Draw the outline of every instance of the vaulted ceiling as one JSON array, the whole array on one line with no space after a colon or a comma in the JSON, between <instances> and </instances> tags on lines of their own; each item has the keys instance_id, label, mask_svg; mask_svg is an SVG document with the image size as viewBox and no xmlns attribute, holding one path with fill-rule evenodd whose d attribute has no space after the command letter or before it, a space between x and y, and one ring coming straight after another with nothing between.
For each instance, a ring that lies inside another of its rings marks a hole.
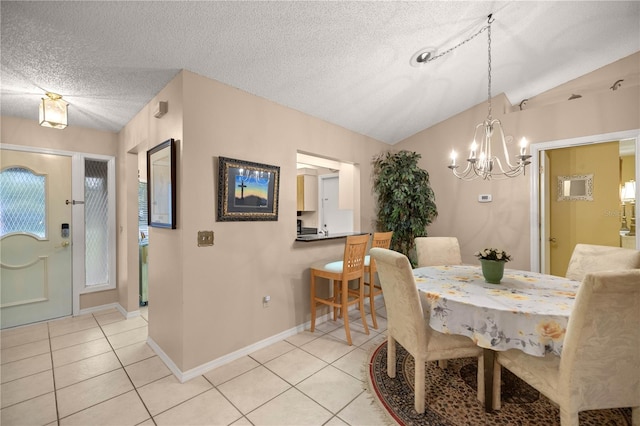
<instances>
[{"instance_id":1,"label":"vaulted ceiling","mask_svg":"<svg viewBox=\"0 0 640 426\"><path fill-rule=\"evenodd\" d=\"M487 24L487 16L492 13L492 95L504 92L513 105L640 50L640 1L543 1L528 2L460 1L389 2L338 1L306 2L220 1L73 1L15 2L1 1L1 114L37 120L39 100L47 90L61 94L69 103L69 125L117 132L183 68L368 136L392 144L487 100L487 31L437 59L417 68L410 65L411 56L422 48L433 47L438 55L470 38Z\"/></svg>"}]
</instances>

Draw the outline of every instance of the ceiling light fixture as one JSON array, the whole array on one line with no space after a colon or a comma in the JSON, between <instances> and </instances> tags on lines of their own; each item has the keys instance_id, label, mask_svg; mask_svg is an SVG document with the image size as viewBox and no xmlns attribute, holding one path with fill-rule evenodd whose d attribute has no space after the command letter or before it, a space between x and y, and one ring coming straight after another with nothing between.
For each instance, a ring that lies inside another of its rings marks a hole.
<instances>
[{"instance_id":1,"label":"ceiling light fixture","mask_svg":"<svg viewBox=\"0 0 640 426\"><path fill-rule=\"evenodd\" d=\"M522 138L520 145L520 152L515 157L517 161L513 165L509 159L509 153L501 123L498 119L492 118L491 89L491 26L493 22L492 15L488 15L488 26L483 27L476 35L486 29L488 36L488 117L476 126L473 142L472 142L466 168L462 171L458 171L459 167L456 163L457 152L452 151L450 165L448 166L457 178L468 181L473 180L479 177L485 180L511 178L525 173L526 167L530 163L529 159L531 155L526 154L526 139ZM492 142L497 138L501 143L504 154L504 166L500 159L492 153ZM476 140L480 140L479 147Z\"/></svg>"},{"instance_id":2,"label":"ceiling light fixture","mask_svg":"<svg viewBox=\"0 0 640 426\"><path fill-rule=\"evenodd\" d=\"M435 59L436 49L432 47L425 47L416 52L410 59L410 65L415 67L419 67L424 65L434 59Z\"/></svg>"},{"instance_id":3,"label":"ceiling light fixture","mask_svg":"<svg viewBox=\"0 0 640 426\"><path fill-rule=\"evenodd\" d=\"M45 127L49 127L57 129L64 129L67 125L67 109L68 103L62 99L62 96L48 91L45 98L42 98L39 108L39 124Z\"/></svg>"}]
</instances>

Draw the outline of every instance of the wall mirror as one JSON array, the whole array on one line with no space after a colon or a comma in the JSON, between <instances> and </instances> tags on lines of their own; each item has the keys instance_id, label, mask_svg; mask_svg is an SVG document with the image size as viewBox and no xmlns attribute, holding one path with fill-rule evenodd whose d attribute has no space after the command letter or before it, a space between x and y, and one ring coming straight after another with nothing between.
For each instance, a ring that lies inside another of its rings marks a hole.
<instances>
[{"instance_id":1,"label":"wall mirror","mask_svg":"<svg viewBox=\"0 0 640 426\"><path fill-rule=\"evenodd\" d=\"M557 201L593 201L593 174L586 175L558 176L557 185Z\"/></svg>"},{"instance_id":2,"label":"wall mirror","mask_svg":"<svg viewBox=\"0 0 640 426\"><path fill-rule=\"evenodd\" d=\"M176 229L176 145L174 139L170 139L147 151L148 225L154 227L167 228Z\"/></svg>"}]
</instances>

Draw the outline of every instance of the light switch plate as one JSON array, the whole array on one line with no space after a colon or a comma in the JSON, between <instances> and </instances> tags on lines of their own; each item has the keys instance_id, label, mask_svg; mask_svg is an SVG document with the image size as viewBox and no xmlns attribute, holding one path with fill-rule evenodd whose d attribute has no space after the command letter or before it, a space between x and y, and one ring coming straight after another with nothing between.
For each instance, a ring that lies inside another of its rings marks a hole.
<instances>
[{"instance_id":1,"label":"light switch plate","mask_svg":"<svg viewBox=\"0 0 640 426\"><path fill-rule=\"evenodd\" d=\"M212 231L198 231L198 246L200 247L209 246L213 246L214 244L214 232Z\"/></svg>"}]
</instances>

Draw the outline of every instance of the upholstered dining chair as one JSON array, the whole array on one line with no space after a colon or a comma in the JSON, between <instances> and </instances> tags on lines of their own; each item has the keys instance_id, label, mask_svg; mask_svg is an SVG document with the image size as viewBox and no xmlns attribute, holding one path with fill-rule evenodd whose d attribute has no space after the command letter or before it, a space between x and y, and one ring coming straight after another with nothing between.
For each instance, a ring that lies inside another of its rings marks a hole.
<instances>
[{"instance_id":1,"label":"upholstered dining chair","mask_svg":"<svg viewBox=\"0 0 640 426\"><path fill-rule=\"evenodd\" d=\"M586 244L576 244L569 262L568 268L565 276L573 280L582 281L587 273L600 271L628 269L640 268L640 251L632 249L618 247Z\"/></svg>"},{"instance_id":2,"label":"upholstered dining chair","mask_svg":"<svg viewBox=\"0 0 640 426\"><path fill-rule=\"evenodd\" d=\"M517 350L497 352L494 361L493 401L495 410L500 408L500 365L506 368L535 388L560 407L561 426L578 426L580 411L625 407L632 407L632 424L640 426L640 269L629 270L592 272L586 275L578 291L567 327L561 356L534 357Z\"/></svg>"},{"instance_id":3,"label":"upholstered dining chair","mask_svg":"<svg viewBox=\"0 0 640 426\"><path fill-rule=\"evenodd\" d=\"M456 237L417 237L415 240L418 267L427 266L454 265L462 265L459 243Z\"/></svg>"},{"instance_id":4,"label":"upholstered dining chair","mask_svg":"<svg viewBox=\"0 0 640 426\"><path fill-rule=\"evenodd\" d=\"M364 283L368 288L368 294L372 319L373 328L378 329L375 306L375 296L382 294L382 289L376 282L375 278L376 274L376 270L375 261L370 258L370 255L365 255L365 279ZM375 247L388 249L390 246L393 233L392 231L388 232L374 232L372 237L371 248Z\"/></svg>"},{"instance_id":5,"label":"upholstered dining chair","mask_svg":"<svg viewBox=\"0 0 640 426\"><path fill-rule=\"evenodd\" d=\"M353 345L349 325L348 307L357 304L359 309L366 334L369 334L364 307L364 261L369 238L368 234L356 236L348 236L346 240L343 261L316 264L311 267L310 291L311 303L311 324L310 331L314 333L317 311L317 304L323 304L333 308L333 320L337 320L338 312L342 313L347 341L349 345ZM316 294L316 278L324 278L333 283L333 295L328 297L321 297ZM358 289L349 289L350 280L358 280Z\"/></svg>"},{"instance_id":6,"label":"upholstered dining chair","mask_svg":"<svg viewBox=\"0 0 640 426\"><path fill-rule=\"evenodd\" d=\"M387 313L387 370L389 377L396 377L396 342L400 344L415 358L415 393L414 408L419 413L425 413L425 380L426 362L453 358L478 357L478 399L482 401L484 397L483 350L466 336L443 334L431 329L428 324L428 319L424 313L410 263L406 256L397 252L381 248L372 248L369 255L375 260L379 278L384 295Z\"/></svg>"}]
</instances>

